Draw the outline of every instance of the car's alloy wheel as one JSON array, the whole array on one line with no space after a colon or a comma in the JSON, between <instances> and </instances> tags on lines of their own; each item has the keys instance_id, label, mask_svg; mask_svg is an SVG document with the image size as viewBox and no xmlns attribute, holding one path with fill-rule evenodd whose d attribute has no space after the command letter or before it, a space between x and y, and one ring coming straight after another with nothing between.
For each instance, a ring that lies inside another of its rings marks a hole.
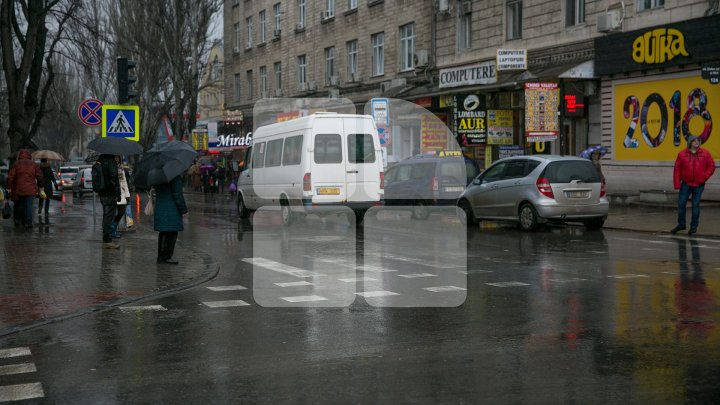
<instances>
[{"instance_id":1,"label":"car's alloy wheel","mask_svg":"<svg viewBox=\"0 0 720 405\"><path fill-rule=\"evenodd\" d=\"M538 226L538 218L537 213L534 208L529 203L525 203L520 207L519 214L519 218L520 228L524 231L534 231Z\"/></svg>"},{"instance_id":2,"label":"car's alloy wheel","mask_svg":"<svg viewBox=\"0 0 720 405\"><path fill-rule=\"evenodd\" d=\"M465 225L470 226L477 225L478 221L475 217L468 202L466 200L462 200L456 208L456 212L461 223Z\"/></svg>"},{"instance_id":3,"label":"car's alloy wheel","mask_svg":"<svg viewBox=\"0 0 720 405\"><path fill-rule=\"evenodd\" d=\"M428 218L430 214L430 211L428 207L424 202L420 201L417 201L413 207L412 212L412 217L415 219L424 220Z\"/></svg>"}]
</instances>

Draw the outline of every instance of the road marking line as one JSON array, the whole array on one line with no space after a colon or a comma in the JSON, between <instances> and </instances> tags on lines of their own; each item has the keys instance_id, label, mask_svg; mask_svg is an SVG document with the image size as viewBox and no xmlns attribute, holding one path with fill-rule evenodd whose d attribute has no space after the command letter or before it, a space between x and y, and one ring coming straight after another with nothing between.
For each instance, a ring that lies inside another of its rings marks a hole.
<instances>
[{"instance_id":1,"label":"road marking line","mask_svg":"<svg viewBox=\"0 0 720 405\"><path fill-rule=\"evenodd\" d=\"M124 306L118 307L122 311L167 311L167 308L166 308L161 305L149 305L145 306Z\"/></svg>"},{"instance_id":2,"label":"road marking line","mask_svg":"<svg viewBox=\"0 0 720 405\"><path fill-rule=\"evenodd\" d=\"M10 358L14 357L27 356L31 355L31 350L27 347L18 347L20 348L0 349L0 358Z\"/></svg>"},{"instance_id":3,"label":"road marking line","mask_svg":"<svg viewBox=\"0 0 720 405\"><path fill-rule=\"evenodd\" d=\"M446 269L453 269L464 268L467 266L461 265L451 265L440 263L430 263L426 260L418 258L411 258L392 254L382 253L373 253L367 254L366 252L366 256L375 257L382 259L386 259L416 264L428 267Z\"/></svg>"},{"instance_id":4,"label":"road marking line","mask_svg":"<svg viewBox=\"0 0 720 405\"><path fill-rule=\"evenodd\" d=\"M418 278L431 277L435 277L439 276L437 274L425 273L412 273L410 274L406 274L398 275L398 277L409 278Z\"/></svg>"},{"instance_id":5,"label":"road marking line","mask_svg":"<svg viewBox=\"0 0 720 405\"><path fill-rule=\"evenodd\" d=\"M570 282L583 281L588 281L588 279L580 278L569 278L567 279L549 279L549 281L560 283Z\"/></svg>"},{"instance_id":6,"label":"road marking line","mask_svg":"<svg viewBox=\"0 0 720 405\"><path fill-rule=\"evenodd\" d=\"M510 282L506 282L486 283L486 285L488 285L498 287L506 287L525 286L529 286L530 284L519 282L512 281Z\"/></svg>"},{"instance_id":7,"label":"road marking line","mask_svg":"<svg viewBox=\"0 0 720 405\"><path fill-rule=\"evenodd\" d=\"M676 271L677 272L664 271L659 273L664 274L673 275L677 275L680 274Z\"/></svg>"},{"instance_id":8,"label":"road marking line","mask_svg":"<svg viewBox=\"0 0 720 405\"><path fill-rule=\"evenodd\" d=\"M373 278L367 277L356 277L354 278L347 278L337 279L340 281L346 283L351 283L361 281L376 281L378 280Z\"/></svg>"},{"instance_id":9,"label":"road marking line","mask_svg":"<svg viewBox=\"0 0 720 405\"><path fill-rule=\"evenodd\" d=\"M247 288L243 286L239 285L232 285L228 286L223 286L207 287L207 290L208 289L215 292L226 291L228 291L247 290Z\"/></svg>"},{"instance_id":10,"label":"road marking line","mask_svg":"<svg viewBox=\"0 0 720 405\"><path fill-rule=\"evenodd\" d=\"M438 286L436 287L432 287L422 288L425 290L433 292L441 292L460 291L464 291L468 290L465 288L454 286Z\"/></svg>"},{"instance_id":11,"label":"road marking line","mask_svg":"<svg viewBox=\"0 0 720 405\"><path fill-rule=\"evenodd\" d=\"M610 275L606 277L611 278L620 279L639 278L646 278L650 277L646 275L632 274L627 274L623 275Z\"/></svg>"},{"instance_id":12,"label":"road marking line","mask_svg":"<svg viewBox=\"0 0 720 405\"><path fill-rule=\"evenodd\" d=\"M287 287L302 286L314 285L312 283L305 281L299 281L295 282L289 282L273 283L276 285L283 288Z\"/></svg>"},{"instance_id":13,"label":"road marking line","mask_svg":"<svg viewBox=\"0 0 720 405\"><path fill-rule=\"evenodd\" d=\"M386 296L401 295L399 294L394 292L382 290L378 290L380 291L368 291L357 293L354 294L362 296L368 298L381 297Z\"/></svg>"},{"instance_id":14,"label":"road marking line","mask_svg":"<svg viewBox=\"0 0 720 405\"><path fill-rule=\"evenodd\" d=\"M232 307L247 306L252 305L242 300L227 300L223 301L213 301L203 302L204 305L210 308L219 308Z\"/></svg>"},{"instance_id":15,"label":"road marking line","mask_svg":"<svg viewBox=\"0 0 720 405\"><path fill-rule=\"evenodd\" d=\"M323 274L298 268L264 258L257 257L255 258L247 258L241 260L247 263L280 273L286 274L300 278L308 278L318 276L323 276Z\"/></svg>"},{"instance_id":16,"label":"road marking line","mask_svg":"<svg viewBox=\"0 0 720 405\"><path fill-rule=\"evenodd\" d=\"M0 366L0 375L7 375L27 373L35 372L37 371L34 363L23 363L21 364L15 364Z\"/></svg>"},{"instance_id":17,"label":"road marking line","mask_svg":"<svg viewBox=\"0 0 720 405\"><path fill-rule=\"evenodd\" d=\"M491 273L494 271L482 270L469 270L467 271L459 271L459 273L467 275L474 274L484 274Z\"/></svg>"},{"instance_id":18,"label":"road marking line","mask_svg":"<svg viewBox=\"0 0 720 405\"><path fill-rule=\"evenodd\" d=\"M30 383L28 384L21 384L5 386L0 386L0 402L9 401L17 401L36 398L42 398L45 396L41 383Z\"/></svg>"},{"instance_id":19,"label":"road marking line","mask_svg":"<svg viewBox=\"0 0 720 405\"><path fill-rule=\"evenodd\" d=\"M358 267L358 270L365 272L378 273L380 273L397 272L398 270L391 269L387 269L382 267L370 265L364 265Z\"/></svg>"},{"instance_id":20,"label":"road marking line","mask_svg":"<svg viewBox=\"0 0 720 405\"><path fill-rule=\"evenodd\" d=\"M281 299L285 300L285 301L293 303L302 302L327 301L327 298L321 296L313 295L311 296L305 296L285 297L281 297Z\"/></svg>"}]
</instances>

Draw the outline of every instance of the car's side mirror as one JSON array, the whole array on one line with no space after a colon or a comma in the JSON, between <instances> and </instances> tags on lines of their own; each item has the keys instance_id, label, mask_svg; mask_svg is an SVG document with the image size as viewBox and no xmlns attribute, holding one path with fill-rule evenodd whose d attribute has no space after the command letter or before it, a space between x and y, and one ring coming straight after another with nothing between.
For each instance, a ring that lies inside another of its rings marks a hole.
<instances>
[{"instance_id":1,"label":"car's side mirror","mask_svg":"<svg viewBox=\"0 0 720 405\"><path fill-rule=\"evenodd\" d=\"M480 178L477 178L473 179L472 183L475 185L479 185L483 182L482 181Z\"/></svg>"}]
</instances>

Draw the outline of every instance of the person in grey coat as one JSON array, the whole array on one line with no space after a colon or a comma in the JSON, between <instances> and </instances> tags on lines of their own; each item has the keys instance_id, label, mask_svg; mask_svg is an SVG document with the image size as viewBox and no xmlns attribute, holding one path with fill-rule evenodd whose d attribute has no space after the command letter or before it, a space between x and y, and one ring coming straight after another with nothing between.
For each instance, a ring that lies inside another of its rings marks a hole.
<instances>
[{"instance_id":1,"label":"person in grey coat","mask_svg":"<svg viewBox=\"0 0 720 405\"><path fill-rule=\"evenodd\" d=\"M177 176L168 183L155 186L156 200L154 210L154 229L159 232L157 264L178 264L178 261L172 259L175 245L179 231L183 231L183 217L188 211L182 189L182 180L181 176Z\"/></svg>"}]
</instances>

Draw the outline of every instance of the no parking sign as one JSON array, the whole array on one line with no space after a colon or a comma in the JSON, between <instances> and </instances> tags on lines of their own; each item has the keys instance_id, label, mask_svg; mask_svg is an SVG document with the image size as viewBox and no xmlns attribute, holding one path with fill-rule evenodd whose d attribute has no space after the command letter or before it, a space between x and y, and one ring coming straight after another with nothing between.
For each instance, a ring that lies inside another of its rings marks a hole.
<instances>
[{"instance_id":1,"label":"no parking sign","mask_svg":"<svg viewBox=\"0 0 720 405\"><path fill-rule=\"evenodd\" d=\"M77 112L78 116L82 123L88 126L95 126L100 125L102 121L100 112L104 103L96 99L85 99L79 106Z\"/></svg>"}]
</instances>

